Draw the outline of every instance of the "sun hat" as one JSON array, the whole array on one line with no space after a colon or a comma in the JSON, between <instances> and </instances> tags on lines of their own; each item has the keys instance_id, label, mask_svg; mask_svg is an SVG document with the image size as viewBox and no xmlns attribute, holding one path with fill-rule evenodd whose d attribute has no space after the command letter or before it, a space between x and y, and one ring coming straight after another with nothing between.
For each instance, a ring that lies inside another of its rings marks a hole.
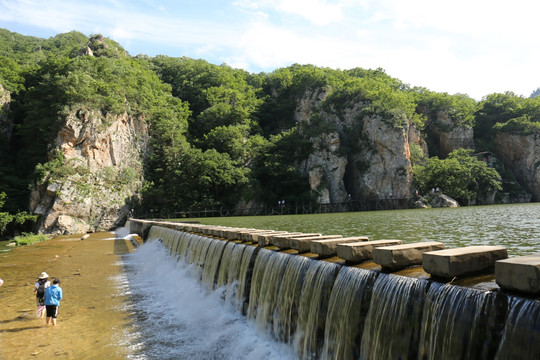
<instances>
[{"instance_id":1,"label":"sun hat","mask_svg":"<svg viewBox=\"0 0 540 360\"><path fill-rule=\"evenodd\" d=\"M45 279L49 277L49 276L46 272L42 272L39 277L39 279Z\"/></svg>"}]
</instances>

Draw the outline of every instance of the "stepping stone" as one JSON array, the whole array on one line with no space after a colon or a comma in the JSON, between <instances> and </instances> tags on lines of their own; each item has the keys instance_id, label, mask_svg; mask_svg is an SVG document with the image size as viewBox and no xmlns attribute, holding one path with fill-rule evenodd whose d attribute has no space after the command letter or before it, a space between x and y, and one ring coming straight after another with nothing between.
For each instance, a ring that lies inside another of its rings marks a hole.
<instances>
[{"instance_id":1,"label":"stepping stone","mask_svg":"<svg viewBox=\"0 0 540 360\"><path fill-rule=\"evenodd\" d=\"M297 237L305 237L322 236L322 234L318 233L303 233L299 234L290 234L273 236L270 241L271 244L278 247L282 249L287 249L291 248L289 240L292 238Z\"/></svg>"},{"instance_id":2,"label":"stepping stone","mask_svg":"<svg viewBox=\"0 0 540 360\"><path fill-rule=\"evenodd\" d=\"M439 250L444 249L444 244L440 242L420 242L416 243L404 244L399 245L378 247L373 250L373 258L374 262L380 265L384 270L395 271L408 267L422 264L422 256L424 252Z\"/></svg>"},{"instance_id":3,"label":"stepping stone","mask_svg":"<svg viewBox=\"0 0 540 360\"><path fill-rule=\"evenodd\" d=\"M516 291L531 294L540 294L540 252L532 255L516 257L497 261L495 263L495 275L497 284L503 289L512 291Z\"/></svg>"},{"instance_id":4,"label":"stepping stone","mask_svg":"<svg viewBox=\"0 0 540 360\"><path fill-rule=\"evenodd\" d=\"M423 266L425 271L433 276L450 279L456 277L474 274L486 271L494 267L495 261L508 258L507 249L501 246L471 246L427 252L423 254Z\"/></svg>"},{"instance_id":5,"label":"stepping stone","mask_svg":"<svg viewBox=\"0 0 540 360\"><path fill-rule=\"evenodd\" d=\"M310 251L322 257L329 257L337 255L337 245L341 243L347 243L365 241L369 241L368 237L362 236L356 237L350 237L334 239L329 239L321 240L317 239L310 242Z\"/></svg>"},{"instance_id":6,"label":"stepping stone","mask_svg":"<svg viewBox=\"0 0 540 360\"><path fill-rule=\"evenodd\" d=\"M310 251L311 247L311 242L314 240L335 239L344 237L341 235L321 235L323 236L305 237L294 237L289 239L290 247L297 250L301 253Z\"/></svg>"},{"instance_id":7,"label":"stepping stone","mask_svg":"<svg viewBox=\"0 0 540 360\"><path fill-rule=\"evenodd\" d=\"M270 245L270 241L274 235L298 235L302 233L298 232L294 232L292 233L285 231L274 231L272 232L255 234L251 235L253 236L253 242L257 242L259 247L265 247Z\"/></svg>"},{"instance_id":8,"label":"stepping stone","mask_svg":"<svg viewBox=\"0 0 540 360\"><path fill-rule=\"evenodd\" d=\"M373 255L373 249L382 246L397 245L401 244L401 240L377 240L373 241L369 241L340 244L337 245L337 256L349 262L360 262L372 259Z\"/></svg>"}]
</instances>

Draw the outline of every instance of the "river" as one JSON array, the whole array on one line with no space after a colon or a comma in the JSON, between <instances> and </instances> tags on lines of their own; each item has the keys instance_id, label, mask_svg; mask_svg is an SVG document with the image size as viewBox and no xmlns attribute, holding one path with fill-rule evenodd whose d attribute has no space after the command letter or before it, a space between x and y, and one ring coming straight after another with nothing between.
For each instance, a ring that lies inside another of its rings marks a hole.
<instances>
[{"instance_id":1,"label":"river","mask_svg":"<svg viewBox=\"0 0 540 360\"><path fill-rule=\"evenodd\" d=\"M148 242L135 250L130 241L124 239L125 229L120 229L117 236L111 233L95 233L88 240L66 236L0 253L0 277L7 282L0 289L0 303L4 304L0 317L0 359L48 359L53 357L61 359L246 359L294 359L291 348L270 338L268 334L222 298L227 297L222 289L211 291L200 285L197 270L171 257L159 242ZM412 210L255 217L207 218L199 219L202 223L253 228L350 235L367 235L372 240L394 238L407 242L436 240L444 242L447 248L470 245L502 245L508 247L510 257L540 252L540 204L520 204L443 209ZM65 297L61 305L57 328L45 327L42 319L35 318L35 299L32 293L32 285L41 270L61 278Z\"/></svg>"}]
</instances>

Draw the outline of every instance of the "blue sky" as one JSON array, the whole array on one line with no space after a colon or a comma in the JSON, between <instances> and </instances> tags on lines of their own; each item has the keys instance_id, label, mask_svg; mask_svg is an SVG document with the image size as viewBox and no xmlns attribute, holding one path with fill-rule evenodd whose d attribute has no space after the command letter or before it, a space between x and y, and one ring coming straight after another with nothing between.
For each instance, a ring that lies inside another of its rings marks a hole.
<instances>
[{"instance_id":1,"label":"blue sky","mask_svg":"<svg viewBox=\"0 0 540 360\"><path fill-rule=\"evenodd\" d=\"M223 63L252 72L267 72L296 63L317 65L336 69L363 68L384 68L388 74L414 86L422 86L434 91L466 94L478 100L491 93L509 91L526 96L540 86L540 39L538 35L537 18L540 11L540 3L529 0L457 0L447 1L425 0L198 0L159 1L154 0L0 0L0 27L22 34L46 38L75 29L87 35L100 33L119 42L131 55L144 54L152 56L162 54L174 57L185 56L204 59L215 64Z\"/></svg>"}]
</instances>

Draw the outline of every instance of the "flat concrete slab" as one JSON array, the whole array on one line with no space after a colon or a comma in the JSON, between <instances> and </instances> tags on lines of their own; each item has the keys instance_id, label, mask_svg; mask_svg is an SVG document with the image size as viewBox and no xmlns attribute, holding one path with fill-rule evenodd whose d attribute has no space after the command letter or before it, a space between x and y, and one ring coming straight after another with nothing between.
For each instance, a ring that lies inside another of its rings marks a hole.
<instances>
[{"instance_id":1,"label":"flat concrete slab","mask_svg":"<svg viewBox=\"0 0 540 360\"><path fill-rule=\"evenodd\" d=\"M299 234L290 234L273 236L270 241L271 244L278 247L282 249L287 249L291 248L289 240L294 237L305 237L322 236L322 234L318 233L301 233Z\"/></svg>"},{"instance_id":2,"label":"flat concrete slab","mask_svg":"<svg viewBox=\"0 0 540 360\"><path fill-rule=\"evenodd\" d=\"M540 294L540 252L532 255L516 257L497 261L495 263L495 272L496 282L502 289L538 295Z\"/></svg>"},{"instance_id":3,"label":"flat concrete slab","mask_svg":"<svg viewBox=\"0 0 540 360\"><path fill-rule=\"evenodd\" d=\"M302 233L298 232L293 232L293 233L285 231L272 231L274 232L265 233L253 234L252 236L253 238L253 242L257 242L258 246L261 247L266 247L271 245L270 241L271 241L272 237L278 235L298 235Z\"/></svg>"},{"instance_id":4,"label":"flat concrete slab","mask_svg":"<svg viewBox=\"0 0 540 360\"><path fill-rule=\"evenodd\" d=\"M396 271L408 267L422 264L422 254L430 251L441 250L445 248L444 244L440 242L418 242L416 243L377 247L373 251L373 258L374 262L380 265L384 270L391 271Z\"/></svg>"},{"instance_id":5,"label":"flat concrete slab","mask_svg":"<svg viewBox=\"0 0 540 360\"><path fill-rule=\"evenodd\" d=\"M373 257L373 249L382 246L397 245L401 244L401 240L377 240L373 241L370 241L347 243L337 245L337 256L349 262L360 262L372 259Z\"/></svg>"},{"instance_id":6,"label":"flat concrete slab","mask_svg":"<svg viewBox=\"0 0 540 360\"><path fill-rule=\"evenodd\" d=\"M311 242L314 240L335 239L344 237L341 235L321 235L323 236L307 237L294 237L289 239L290 247L296 250L301 253L310 251L311 247Z\"/></svg>"},{"instance_id":7,"label":"flat concrete slab","mask_svg":"<svg viewBox=\"0 0 540 360\"><path fill-rule=\"evenodd\" d=\"M329 257L337 255L337 245L341 243L348 243L364 241L368 241L370 239L365 236L359 236L355 237L350 237L334 239L329 239L321 240L317 239L310 242L310 251L322 257Z\"/></svg>"},{"instance_id":8,"label":"flat concrete slab","mask_svg":"<svg viewBox=\"0 0 540 360\"><path fill-rule=\"evenodd\" d=\"M507 249L501 246L471 246L427 252L423 253L423 266L425 271L433 276L450 279L456 277L465 276L490 270L494 267L495 261L508 258Z\"/></svg>"}]
</instances>

